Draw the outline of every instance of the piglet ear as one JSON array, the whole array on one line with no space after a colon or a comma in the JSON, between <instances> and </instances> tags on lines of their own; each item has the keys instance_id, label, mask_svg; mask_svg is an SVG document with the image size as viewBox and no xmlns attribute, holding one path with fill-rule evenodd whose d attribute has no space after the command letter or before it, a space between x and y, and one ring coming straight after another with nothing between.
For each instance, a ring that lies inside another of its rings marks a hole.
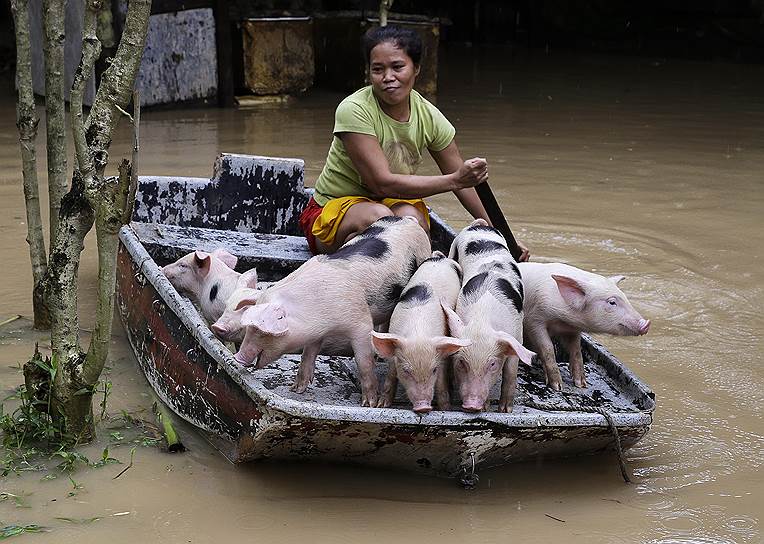
<instances>
[{"instance_id":1,"label":"piglet ear","mask_svg":"<svg viewBox=\"0 0 764 544\"><path fill-rule=\"evenodd\" d=\"M453 260L458 261L457 248L457 240L455 237L450 247L448 257Z\"/></svg>"},{"instance_id":2,"label":"piglet ear","mask_svg":"<svg viewBox=\"0 0 764 544\"><path fill-rule=\"evenodd\" d=\"M385 359L390 359L394 357L396 352L401 346L402 342L401 338L393 334L387 333L382 333L374 331L371 332L372 338L372 345L379 356Z\"/></svg>"},{"instance_id":3,"label":"piglet ear","mask_svg":"<svg viewBox=\"0 0 764 544\"><path fill-rule=\"evenodd\" d=\"M443 357L452 355L462 348L471 345L472 341L468 339L457 338L445 336L441 336L433 338L433 342L437 353Z\"/></svg>"},{"instance_id":4,"label":"piglet ear","mask_svg":"<svg viewBox=\"0 0 764 544\"><path fill-rule=\"evenodd\" d=\"M488 223L482 218L477 218L469 225L470 227L477 226L488 226Z\"/></svg>"},{"instance_id":5,"label":"piglet ear","mask_svg":"<svg viewBox=\"0 0 764 544\"><path fill-rule=\"evenodd\" d=\"M242 273L237 282L237 287L240 288L244 287L248 288L255 289L258 281L257 272L255 268L253 268L243 273Z\"/></svg>"},{"instance_id":6,"label":"piglet ear","mask_svg":"<svg viewBox=\"0 0 764 544\"><path fill-rule=\"evenodd\" d=\"M559 291L563 299L571 306L575 308L580 308L584 306L586 294L584 287L579 281L571 277L553 274L551 276L556 283Z\"/></svg>"},{"instance_id":7,"label":"piglet ear","mask_svg":"<svg viewBox=\"0 0 764 544\"><path fill-rule=\"evenodd\" d=\"M626 276L622 275L613 275L615 276L610 276L609 279L615 283L618 284L623 280L626 279Z\"/></svg>"},{"instance_id":8,"label":"piglet ear","mask_svg":"<svg viewBox=\"0 0 764 544\"><path fill-rule=\"evenodd\" d=\"M254 328L262 334L270 336L282 336L288 333L288 327L285 310L281 305L273 303L267 303L251 306L244 311L241 318L241 325Z\"/></svg>"},{"instance_id":9,"label":"piglet ear","mask_svg":"<svg viewBox=\"0 0 764 544\"><path fill-rule=\"evenodd\" d=\"M445 254L438 250L434 250L431 255L431 259L432 258L438 259L445 258Z\"/></svg>"},{"instance_id":10,"label":"piglet ear","mask_svg":"<svg viewBox=\"0 0 764 544\"><path fill-rule=\"evenodd\" d=\"M441 306L446 316L450 333L453 337L460 337L463 335L465 326L463 322L456 312L443 300L441 298Z\"/></svg>"},{"instance_id":11,"label":"piglet ear","mask_svg":"<svg viewBox=\"0 0 764 544\"><path fill-rule=\"evenodd\" d=\"M198 267L200 272L203 277L209 272L211 259L210 258L210 254L198 250L194 252L194 264Z\"/></svg>"},{"instance_id":12,"label":"piglet ear","mask_svg":"<svg viewBox=\"0 0 764 544\"><path fill-rule=\"evenodd\" d=\"M238 258L223 248L220 248L213 251L212 255L218 258L227 266L232 269L235 269L238 259Z\"/></svg>"},{"instance_id":13,"label":"piglet ear","mask_svg":"<svg viewBox=\"0 0 764 544\"><path fill-rule=\"evenodd\" d=\"M259 292L257 294L242 298L237 304L234 309L234 311L240 310L242 308L248 306L252 306L256 305L259 298Z\"/></svg>"},{"instance_id":14,"label":"piglet ear","mask_svg":"<svg viewBox=\"0 0 764 544\"><path fill-rule=\"evenodd\" d=\"M497 332L499 339L498 338L499 347L504 356L507 357L514 355L518 356L522 362L531 366L532 360L536 353L531 351L526 348L513 336L504 332Z\"/></svg>"}]
</instances>

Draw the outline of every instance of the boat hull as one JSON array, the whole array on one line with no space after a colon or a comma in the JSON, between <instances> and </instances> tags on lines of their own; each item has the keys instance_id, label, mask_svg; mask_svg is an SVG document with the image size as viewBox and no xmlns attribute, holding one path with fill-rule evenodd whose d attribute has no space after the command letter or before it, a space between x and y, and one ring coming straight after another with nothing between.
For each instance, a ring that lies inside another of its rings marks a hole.
<instances>
[{"instance_id":1,"label":"boat hull","mask_svg":"<svg viewBox=\"0 0 764 544\"><path fill-rule=\"evenodd\" d=\"M316 373L318 385L303 396L288 391L300 357L287 355L265 370L251 371L240 366L212 333L191 304L176 293L132 227L121 229L117 269L117 296L119 315L139 365L154 391L174 412L213 437L213 443L235 463L261 459L312 460L362 464L416 471L443 476L455 476L474 467L490 467L531 458L565 456L602 451L613 447L613 437L604 416L586 411L548 412L518 405L512 414L445 412L432 412L422 418L403 408L378 409L360 408L360 396L351 359L319 356ZM634 375L598 344L585 337L583 347L589 370L601 383L598 390L614 389L608 396L623 448L633 445L649 431L654 406L652 394ZM540 375L520 374L525 396L540 402L550 399L544 387L534 386ZM622 397L631 397L625 408L615 403Z\"/></svg>"}]
</instances>

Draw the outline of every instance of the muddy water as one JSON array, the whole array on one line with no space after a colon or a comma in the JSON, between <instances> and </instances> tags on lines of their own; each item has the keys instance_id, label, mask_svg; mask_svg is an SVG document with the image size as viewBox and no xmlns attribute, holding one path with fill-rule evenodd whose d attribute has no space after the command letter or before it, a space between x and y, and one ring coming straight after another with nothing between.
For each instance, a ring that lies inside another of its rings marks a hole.
<instances>
[{"instance_id":1,"label":"muddy water","mask_svg":"<svg viewBox=\"0 0 764 544\"><path fill-rule=\"evenodd\" d=\"M651 433L627 454L636 483L624 486L612 455L541 461L483 471L479 490L467 493L449 481L349 467L279 463L233 467L188 429L184 429L191 452L173 457L148 448L137 449L134 466L115 481L120 465L74 473L77 489L65 477L43 482L35 472L0 479L0 490L20 495L30 508L16 508L12 501L0 502L0 522L44 524L52 532L23 538L31 542L209 542L241 538L273 541L372 542L380 541L507 542L509 538L575 542L761 542L764 484L761 471L764 452L762 341L762 263L764 132L764 67L627 58L554 56L532 58L474 50L449 50L444 55L439 106L458 128L457 140L465 156L483 155L489 160L492 185L516 233L540 260L560 260L593 270L629 276L622 285L637 308L654 321L648 337L604 339L606 345L654 389L659 403ZM202 110L143 113L143 173L207 176L218 151L304 157L308 181L316 179L329 144L333 110L341 95L318 91L290 106L241 111ZM0 246L5 265L0 316L29 315L29 271L12 100L6 90L0 99ZM120 328L116 329L109 378L115 383L108 411L141 411L151 403ZM28 356L33 337L26 321L18 321L0 331L0 383L5 392L21 381L15 364ZM86 328L93 311L94 258L89 238L83 273L82 313ZM467 218L451 196L439 196L431 201L453 225L462 225ZM128 132L122 131L112 149L113 162L127 151ZM130 447L111 445L111 453L127 463ZM87 452L95 458L110 440L104 438Z\"/></svg>"}]
</instances>

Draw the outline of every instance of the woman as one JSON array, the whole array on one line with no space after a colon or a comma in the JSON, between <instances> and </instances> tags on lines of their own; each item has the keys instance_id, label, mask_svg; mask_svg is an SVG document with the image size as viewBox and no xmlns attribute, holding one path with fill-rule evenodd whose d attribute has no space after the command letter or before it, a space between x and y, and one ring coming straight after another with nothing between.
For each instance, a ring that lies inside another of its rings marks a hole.
<instances>
[{"instance_id":1,"label":"woman","mask_svg":"<svg viewBox=\"0 0 764 544\"><path fill-rule=\"evenodd\" d=\"M325 166L316 183L314 196L300 217L300 223L313 253L332 253L379 218L392 215L415 217L424 229L429 233L429 214L422 198L452 190L466 210L474 217L489 220L473 186L487 180L487 162L482 157L463 161L454 140L455 129L440 111L412 88L421 66L422 43L416 31L392 26L371 28L362 39L365 56L368 63L371 85L363 88L344 99L337 108L332 142ZM425 149L429 151L443 174L438 176L415 175ZM528 259L528 249L521 245L524 260Z\"/></svg>"}]
</instances>

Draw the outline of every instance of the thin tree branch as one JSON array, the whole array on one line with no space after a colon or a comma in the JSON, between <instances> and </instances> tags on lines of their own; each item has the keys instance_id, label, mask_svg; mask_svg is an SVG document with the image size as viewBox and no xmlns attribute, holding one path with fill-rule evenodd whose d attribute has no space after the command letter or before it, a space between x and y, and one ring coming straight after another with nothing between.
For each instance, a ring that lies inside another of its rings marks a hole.
<instances>
[{"instance_id":1,"label":"thin tree branch","mask_svg":"<svg viewBox=\"0 0 764 544\"><path fill-rule=\"evenodd\" d=\"M96 212L96 226L99 254L98 302L96 323L81 374L82 381L87 385L96 385L107 358L111 336L118 242L117 234L127 210L133 204L126 201L131 193L132 167L126 160L121 163L118 181L103 177L113 130L118 122L120 113L127 106L139 67L148 27L151 4L150 0L132 0L129 4L124 31L115 57L111 65L104 74L87 122L86 135L95 163L96 173L87 191ZM138 101L135 106L133 122L135 133L134 158L136 158L138 143L137 123L140 119L140 105Z\"/></svg>"},{"instance_id":2,"label":"thin tree branch","mask_svg":"<svg viewBox=\"0 0 764 544\"><path fill-rule=\"evenodd\" d=\"M88 0L85 9L83 28L83 42L81 59L75 74L70 95L70 102L71 122L77 162L86 184L88 178L94 174L93 161L86 140L82 107L84 87L90 77L96 61L100 56L101 44L96 34L98 11L101 7L101 0Z\"/></svg>"},{"instance_id":3,"label":"thin tree branch","mask_svg":"<svg viewBox=\"0 0 764 544\"><path fill-rule=\"evenodd\" d=\"M47 271L47 261L40 206L38 176L37 178L36 141L38 122L32 84L31 47L29 29L28 0L11 0L11 9L13 15L16 35L18 100L17 105L17 121L22 161L23 186L26 206L27 233L33 277L34 290L38 291ZM34 321L35 328L50 328L50 323L45 300L33 295Z\"/></svg>"},{"instance_id":4,"label":"thin tree branch","mask_svg":"<svg viewBox=\"0 0 764 544\"><path fill-rule=\"evenodd\" d=\"M140 144L139 130L140 128L140 91L134 90L133 94L134 116L133 126L134 128L134 141L131 165L131 175L126 194L120 198L120 204L123 210L122 220L122 224L129 224L132 218L135 200L138 184L138 167Z\"/></svg>"},{"instance_id":5,"label":"thin tree branch","mask_svg":"<svg viewBox=\"0 0 764 544\"><path fill-rule=\"evenodd\" d=\"M62 198L68 189L67 168L67 146L65 130L64 67L65 20L65 0L43 0L43 11L45 80L45 93L49 199L50 219L50 245L53 246L58 228L59 212Z\"/></svg>"},{"instance_id":6,"label":"thin tree branch","mask_svg":"<svg viewBox=\"0 0 764 544\"><path fill-rule=\"evenodd\" d=\"M93 152L98 181L103 184L102 175L108 160L108 150L111 144L112 135L119 119L119 108L125 109L130 100L134 83L140 64L144 47L151 5L151 0L130 0L123 33L115 56L109 68L104 72L92 107L86 123L87 140Z\"/></svg>"}]
</instances>

